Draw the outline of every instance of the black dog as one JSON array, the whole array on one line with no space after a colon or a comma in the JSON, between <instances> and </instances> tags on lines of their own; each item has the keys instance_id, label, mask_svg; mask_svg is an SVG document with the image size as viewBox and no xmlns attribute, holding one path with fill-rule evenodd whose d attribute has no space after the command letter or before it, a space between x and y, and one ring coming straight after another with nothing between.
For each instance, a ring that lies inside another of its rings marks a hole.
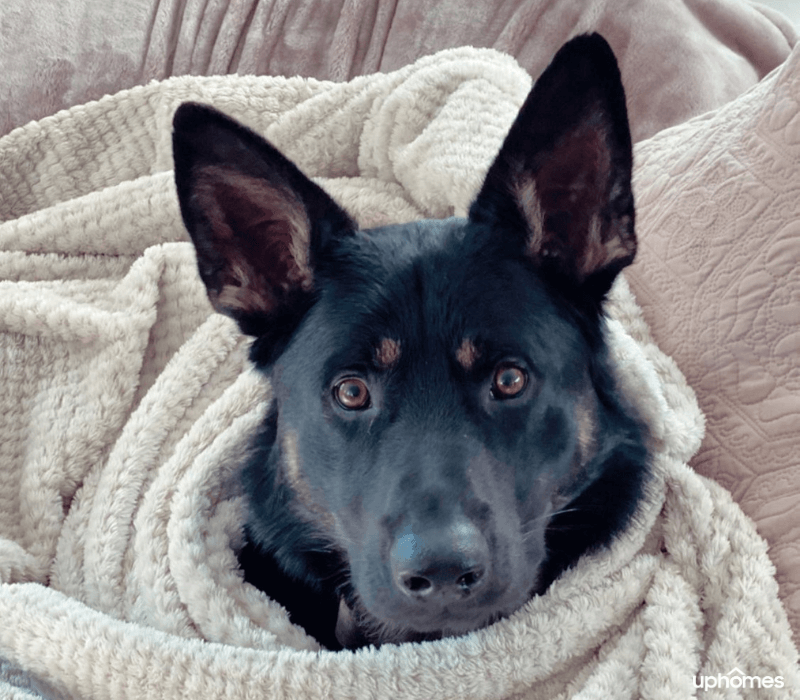
<instances>
[{"instance_id":1,"label":"black dog","mask_svg":"<svg viewBox=\"0 0 800 700\"><path fill-rule=\"evenodd\" d=\"M244 333L254 336L251 360L272 379L276 398L242 473L250 508L247 549L239 557L248 579L287 607L293 620L331 648L439 638L480 628L515 611L585 553L608 544L628 522L642 493L648 465L646 430L615 388L603 335L602 302L617 274L634 259L636 245L631 177L632 157L624 94L615 58L601 36L581 36L563 47L526 99L466 219L430 220L361 231L334 201L261 137L209 107L181 105L174 119L175 174L183 219L196 247L200 273L214 308L235 318Z\"/></svg>"}]
</instances>

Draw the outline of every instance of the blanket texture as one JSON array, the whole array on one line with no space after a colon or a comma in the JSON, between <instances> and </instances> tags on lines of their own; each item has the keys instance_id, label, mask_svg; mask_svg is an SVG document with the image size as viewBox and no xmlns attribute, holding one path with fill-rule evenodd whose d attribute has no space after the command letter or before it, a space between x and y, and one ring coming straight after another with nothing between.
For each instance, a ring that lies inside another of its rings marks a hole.
<instances>
[{"instance_id":1,"label":"blanket texture","mask_svg":"<svg viewBox=\"0 0 800 700\"><path fill-rule=\"evenodd\" d=\"M170 122L176 105L188 99L211 103L263 133L327 189L364 226L428 216L463 215L530 86L530 78L512 59L489 50L459 49L436 54L402 70L337 84L294 78L180 78L139 88L28 125L0 140L0 479L0 655L11 670L0 677L8 696L30 697L35 692L82 698L523 698L640 698L729 697L725 683L746 698L800 697L797 657L764 543L726 492L685 466L703 438L703 419L692 392L673 362L655 346L624 279L609 297L608 337L622 387L654 431L654 477L631 526L610 549L586 558L509 619L461 638L348 652L329 653L288 621L285 611L241 580L234 553L241 542L243 507L235 473L248 438L270 401L270 386L246 364L247 344L230 320L211 313L180 219L171 175ZM38 683L14 690L16 668Z\"/></svg>"}]
</instances>

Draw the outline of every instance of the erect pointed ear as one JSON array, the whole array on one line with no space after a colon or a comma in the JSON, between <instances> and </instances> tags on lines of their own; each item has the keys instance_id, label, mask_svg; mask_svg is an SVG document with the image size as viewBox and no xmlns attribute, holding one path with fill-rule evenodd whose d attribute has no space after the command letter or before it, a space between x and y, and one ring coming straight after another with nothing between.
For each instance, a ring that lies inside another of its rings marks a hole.
<instances>
[{"instance_id":1,"label":"erect pointed ear","mask_svg":"<svg viewBox=\"0 0 800 700\"><path fill-rule=\"evenodd\" d=\"M352 234L356 226L339 206L280 152L254 132L209 106L187 103L177 109L173 123L173 150L176 186L183 220L195 246L200 274L214 309L235 319L244 333L261 337L267 335L277 342L279 336L289 336L312 303L314 290L314 267L317 258L331 240Z\"/></svg>"},{"instance_id":2,"label":"erect pointed ear","mask_svg":"<svg viewBox=\"0 0 800 700\"><path fill-rule=\"evenodd\" d=\"M633 196L631 188L632 150L624 92L617 63L609 45L597 34L574 38L561 49L533 87L489 172L470 212L471 220L504 230L497 235L516 237L525 254L543 271L599 302L620 270L632 262L636 249Z\"/></svg>"}]
</instances>

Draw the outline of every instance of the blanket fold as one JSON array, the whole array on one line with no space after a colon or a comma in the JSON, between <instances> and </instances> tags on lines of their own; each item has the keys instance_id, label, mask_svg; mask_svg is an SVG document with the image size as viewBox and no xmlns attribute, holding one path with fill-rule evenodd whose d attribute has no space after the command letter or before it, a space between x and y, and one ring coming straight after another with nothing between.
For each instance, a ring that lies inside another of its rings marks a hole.
<instances>
[{"instance_id":1,"label":"blanket fold","mask_svg":"<svg viewBox=\"0 0 800 700\"><path fill-rule=\"evenodd\" d=\"M431 56L394 73L363 77L344 84L285 78L180 78L137 88L23 127L0 140L0 454L0 620L0 657L68 698L259 698L673 698L699 695L696 684L721 675L779 678L787 697L800 697L797 657L764 543L725 491L685 466L702 439L703 419L692 392L673 362L657 349L623 278L609 296L607 333L621 388L646 419L654 436L654 477L632 524L610 549L587 557L509 619L460 638L347 652L329 653L289 621L286 611L243 581L235 558L242 539L243 503L235 475L251 435L270 402L270 386L247 363L248 344L230 320L211 313L179 215L170 169L170 123L175 107L186 99L211 103L266 135L320 183L364 226L464 213L530 86L530 77L508 57L489 50L457 49ZM777 697L770 688L747 688L742 697Z\"/></svg>"}]
</instances>

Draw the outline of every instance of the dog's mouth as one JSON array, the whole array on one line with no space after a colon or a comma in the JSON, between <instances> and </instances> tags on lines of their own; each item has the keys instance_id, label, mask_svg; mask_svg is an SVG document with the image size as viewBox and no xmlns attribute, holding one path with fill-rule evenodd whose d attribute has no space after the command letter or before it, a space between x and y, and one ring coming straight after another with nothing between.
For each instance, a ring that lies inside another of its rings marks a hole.
<instances>
[{"instance_id":1,"label":"dog's mouth","mask_svg":"<svg viewBox=\"0 0 800 700\"><path fill-rule=\"evenodd\" d=\"M354 649L369 643L366 631L357 622L353 612L343 597L340 600L338 615L335 630L335 636L338 642L346 649Z\"/></svg>"},{"instance_id":2,"label":"dog's mouth","mask_svg":"<svg viewBox=\"0 0 800 700\"><path fill-rule=\"evenodd\" d=\"M335 631L336 640L346 649L355 649L372 644L376 646L383 644L428 641L439 639L445 636L454 636L442 630L423 632L385 622L380 622L352 609L342 596L340 600L338 616Z\"/></svg>"},{"instance_id":3,"label":"dog's mouth","mask_svg":"<svg viewBox=\"0 0 800 700\"><path fill-rule=\"evenodd\" d=\"M351 605L343 595L340 599L335 632L336 640L346 649L354 649L369 645L381 646L381 644L432 641L447 637L456 637L487 627L510 614L520 606L514 606L507 611L497 610L469 619L451 614L446 608L425 620L424 629L391 621L379 620L364 610L357 600Z\"/></svg>"}]
</instances>

